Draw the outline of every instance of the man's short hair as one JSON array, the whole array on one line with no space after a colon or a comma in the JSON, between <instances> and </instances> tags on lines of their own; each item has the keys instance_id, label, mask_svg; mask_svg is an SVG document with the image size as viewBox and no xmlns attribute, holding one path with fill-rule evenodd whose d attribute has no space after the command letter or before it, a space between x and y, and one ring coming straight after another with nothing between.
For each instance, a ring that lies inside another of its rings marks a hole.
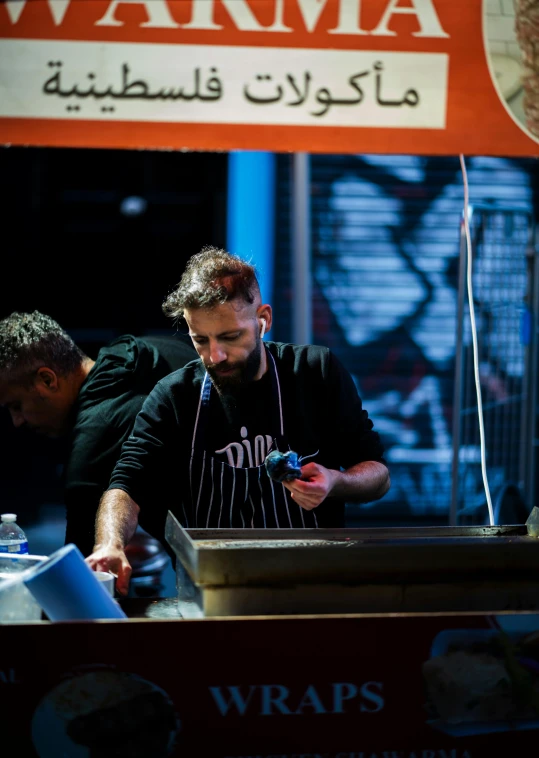
<instances>
[{"instance_id":1,"label":"man's short hair","mask_svg":"<svg viewBox=\"0 0 539 758\"><path fill-rule=\"evenodd\" d=\"M42 366L47 366L60 375L65 376L77 369L86 357L82 351L54 319L36 310L32 312L15 312L0 321L0 374L4 380L31 383L34 372Z\"/></svg>"},{"instance_id":2,"label":"man's short hair","mask_svg":"<svg viewBox=\"0 0 539 758\"><path fill-rule=\"evenodd\" d=\"M165 315L179 319L183 317L184 309L211 308L223 303L238 299L251 304L261 295L254 266L237 256L219 248L207 246L189 259L179 284L167 297L162 306Z\"/></svg>"}]
</instances>

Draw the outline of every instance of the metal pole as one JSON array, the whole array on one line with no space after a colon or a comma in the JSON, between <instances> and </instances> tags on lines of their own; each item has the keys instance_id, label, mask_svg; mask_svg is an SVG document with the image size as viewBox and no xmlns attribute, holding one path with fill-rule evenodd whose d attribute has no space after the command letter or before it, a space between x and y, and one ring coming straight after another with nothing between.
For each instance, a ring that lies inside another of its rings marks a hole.
<instances>
[{"instance_id":1,"label":"metal pole","mask_svg":"<svg viewBox=\"0 0 539 758\"><path fill-rule=\"evenodd\" d=\"M227 227L226 242L228 250L250 261L256 267L263 303L271 303L273 299L273 291L275 260L274 232L275 222L275 155L269 152L253 151L231 151L228 156L227 217Z\"/></svg>"},{"instance_id":2,"label":"metal pole","mask_svg":"<svg viewBox=\"0 0 539 758\"><path fill-rule=\"evenodd\" d=\"M297 344L310 344L312 340L312 296L311 273L311 235L310 212L310 155L305 153L295 153L293 157L292 184L292 341Z\"/></svg>"},{"instance_id":3,"label":"metal pole","mask_svg":"<svg viewBox=\"0 0 539 758\"><path fill-rule=\"evenodd\" d=\"M464 306L466 287L467 250L464 220L462 218L460 230L460 247L459 270L457 316L457 328L455 358L455 378L453 402L453 422L452 427L453 445L452 468L452 485L449 521L449 526L457 526L459 470L459 456L461 436L461 412L463 381L463 341L464 319ZM471 221L471 212L468 217ZM469 213L469 207L465 211Z\"/></svg>"},{"instance_id":4,"label":"metal pole","mask_svg":"<svg viewBox=\"0 0 539 758\"><path fill-rule=\"evenodd\" d=\"M537 464L539 448L539 391L538 387L539 379L539 227L535 227L533 220L530 216L529 256L531 291L530 357L529 368L530 387L528 441L528 463L525 484L525 493L527 505L532 508L537 504Z\"/></svg>"},{"instance_id":5,"label":"metal pole","mask_svg":"<svg viewBox=\"0 0 539 758\"><path fill-rule=\"evenodd\" d=\"M532 235L533 225L532 219L525 215L527 226L527 239L525 252L526 260L526 291L522 308L520 331L520 338L525 350L525 363L522 381L521 396L521 415L519 421L520 436L519 459L518 484L528 505L532 507L534 503L528 501L528 474L531 461L531 445L533 438L531 433L534 417L533 409L535 385L537 381L533 368L535 359L534 350L533 318L534 310L534 256ZM520 217L516 216L515 221Z\"/></svg>"}]
</instances>

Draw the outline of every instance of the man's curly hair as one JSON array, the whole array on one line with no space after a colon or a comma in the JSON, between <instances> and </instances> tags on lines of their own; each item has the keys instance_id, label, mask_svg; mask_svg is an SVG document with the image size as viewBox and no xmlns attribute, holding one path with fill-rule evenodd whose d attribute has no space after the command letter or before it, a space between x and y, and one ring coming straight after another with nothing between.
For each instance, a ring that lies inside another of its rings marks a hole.
<instances>
[{"instance_id":1,"label":"man's curly hair","mask_svg":"<svg viewBox=\"0 0 539 758\"><path fill-rule=\"evenodd\" d=\"M162 305L163 312L169 317L181 319L186 308L211 308L238 298L251 305L260 294L259 286L254 266L237 256L215 247L207 246L190 258L180 281L176 288L167 296Z\"/></svg>"},{"instance_id":2,"label":"man's curly hair","mask_svg":"<svg viewBox=\"0 0 539 758\"><path fill-rule=\"evenodd\" d=\"M82 351L56 321L36 310L32 312L15 312L0 321L0 376L9 381L30 382L34 371L41 366L47 366L60 375L65 376L77 369L86 357Z\"/></svg>"}]
</instances>

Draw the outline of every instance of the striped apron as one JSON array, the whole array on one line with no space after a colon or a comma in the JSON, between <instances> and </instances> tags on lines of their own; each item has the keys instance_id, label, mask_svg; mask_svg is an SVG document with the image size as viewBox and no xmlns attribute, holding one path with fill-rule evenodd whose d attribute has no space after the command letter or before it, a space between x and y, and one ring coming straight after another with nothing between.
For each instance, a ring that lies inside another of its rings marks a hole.
<instances>
[{"instance_id":1,"label":"striped apron","mask_svg":"<svg viewBox=\"0 0 539 758\"><path fill-rule=\"evenodd\" d=\"M290 494L283 484L273 481L267 474L260 450L264 447L244 440L240 443L233 443L246 466L232 465L213 456L205 448L206 429L209 422L210 396L214 390L210 377L205 373L193 435L190 464L191 518L183 513L190 528L318 528L315 511L306 511L291 499ZM290 450L284 431L282 400L279 380L274 358L265 347L271 379L271 393L273 434L265 437L270 444L265 450Z\"/></svg>"}]
</instances>

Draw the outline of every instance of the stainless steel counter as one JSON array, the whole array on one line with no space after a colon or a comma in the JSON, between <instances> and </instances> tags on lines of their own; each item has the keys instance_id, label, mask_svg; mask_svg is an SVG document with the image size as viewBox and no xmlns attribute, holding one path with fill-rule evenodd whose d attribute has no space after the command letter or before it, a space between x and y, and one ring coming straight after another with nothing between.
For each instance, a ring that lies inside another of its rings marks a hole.
<instances>
[{"instance_id":1,"label":"stainless steel counter","mask_svg":"<svg viewBox=\"0 0 539 758\"><path fill-rule=\"evenodd\" d=\"M539 610L539 540L528 535L525 525L490 527L451 527L291 530L184 529L170 512L167 519L166 538L176 554L180 612L187 617L223 615L385 612L503 610Z\"/></svg>"},{"instance_id":2,"label":"stainless steel counter","mask_svg":"<svg viewBox=\"0 0 539 758\"><path fill-rule=\"evenodd\" d=\"M117 600L129 619L179 619L182 617L179 611L178 600L175 596L171 598L120 598Z\"/></svg>"}]
</instances>

